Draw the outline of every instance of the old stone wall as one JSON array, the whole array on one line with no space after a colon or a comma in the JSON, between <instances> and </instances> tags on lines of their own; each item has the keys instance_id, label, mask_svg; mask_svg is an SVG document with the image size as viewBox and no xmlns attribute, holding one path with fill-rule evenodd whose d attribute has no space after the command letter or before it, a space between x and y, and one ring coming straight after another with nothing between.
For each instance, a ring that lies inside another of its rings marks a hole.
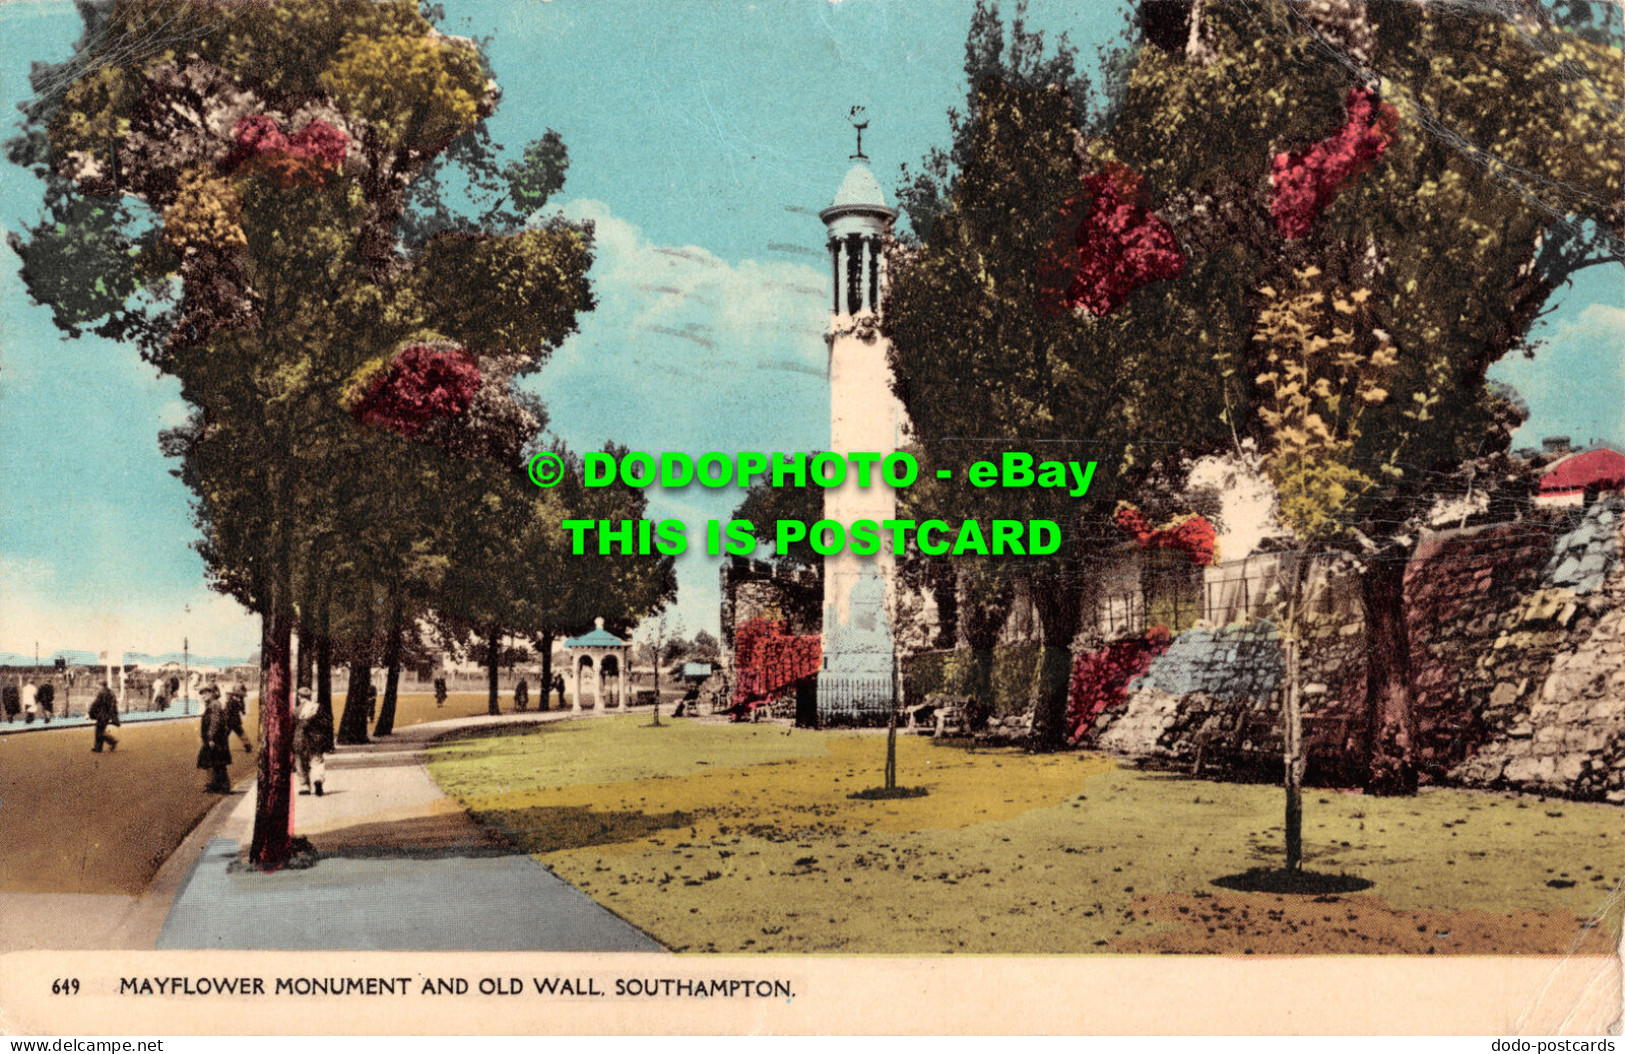
<instances>
[{"instance_id":1,"label":"old stone wall","mask_svg":"<svg viewBox=\"0 0 1625 1054\"><path fill-rule=\"evenodd\" d=\"M1625 498L1614 494L1550 520L1527 520L1424 535L1406 570L1405 599L1419 768L1423 782L1509 789L1625 803ZM1177 637L1126 690L1124 701L1097 715L1078 742L1144 764L1239 779L1276 779L1280 776L1282 651L1272 613L1288 568L1278 559L1242 584L1237 568L1215 568L1207 582L1206 611L1247 617L1221 627L1205 622ZM1302 698L1310 784L1357 785L1361 780L1365 733L1366 637L1357 579L1350 568L1312 568L1303 622ZM1011 734L1020 734L1031 715L1008 713Z\"/></svg>"},{"instance_id":2,"label":"old stone wall","mask_svg":"<svg viewBox=\"0 0 1625 1054\"><path fill-rule=\"evenodd\" d=\"M1094 725L1093 742L1100 749L1148 763L1197 767L1199 755L1203 766L1255 762L1267 767L1266 759L1272 752L1278 765L1280 753L1278 688L1282 674L1282 657L1276 625L1266 619L1246 624L1215 628L1195 628L1174 638L1166 652L1152 660L1146 673L1132 684L1124 707L1104 712Z\"/></svg>"},{"instance_id":3,"label":"old stone wall","mask_svg":"<svg viewBox=\"0 0 1625 1054\"><path fill-rule=\"evenodd\" d=\"M1480 713L1482 736L1448 775L1451 781L1473 786L1506 788L1625 803L1625 562L1620 559L1625 550L1625 502L1613 497L1590 505L1574 528L1556 539L1540 572L1538 587L1500 618L1491 641L1471 671L1473 685L1486 696Z\"/></svg>"},{"instance_id":4,"label":"old stone wall","mask_svg":"<svg viewBox=\"0 0 1625 1054\"><path fill-rule=\"evenodd\" d=\"M1566 638L1565 629L1543 620L1532 624L1518 614L1526 598L1540 587L1540 571L1552 556L1553 526L1537 522L1516 522L1428 534L1419 542L1405 573L1406 626L1409 642L1419 775L1426 782L1446 782L1449 770L1462 762L1485 737L1504 725L1516 700L1542 684L1556 650Z\"/></svg>"}]
</instances>

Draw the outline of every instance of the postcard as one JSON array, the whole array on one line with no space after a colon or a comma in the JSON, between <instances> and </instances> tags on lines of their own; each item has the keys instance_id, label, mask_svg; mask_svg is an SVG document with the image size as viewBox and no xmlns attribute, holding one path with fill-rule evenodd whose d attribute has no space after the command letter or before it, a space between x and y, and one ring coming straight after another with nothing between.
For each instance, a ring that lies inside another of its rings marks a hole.
<instances>
[{"instance_id":1,"label":"postcard","mask_svg":"<svg viewBox=\"0 0 1625 1054\"><path fill-rule=\"evenodd\" d=\"M0 6L6 48L0 382L0 1032L29 1035L677 1033L1599 1035L1619 1029L1625 841L1625 69L1618 4L986 0L532 0L15 0Z\"/></svg>"}]
</instances>

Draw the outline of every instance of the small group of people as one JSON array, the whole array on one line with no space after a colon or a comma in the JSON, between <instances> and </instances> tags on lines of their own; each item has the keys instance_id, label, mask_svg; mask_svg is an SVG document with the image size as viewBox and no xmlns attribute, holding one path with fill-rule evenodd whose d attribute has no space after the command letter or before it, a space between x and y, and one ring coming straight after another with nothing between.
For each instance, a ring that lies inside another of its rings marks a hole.
<instances>
[{"instance_id":1,"label":"small group of people","mask_svg":"<svg viewBox=\"0 0 1625 1054\"><path fill-rule=\"evenodd\" d=\"M35 720L43 718L44 723L50 723L55 715L55 686L48 682L37 684L27 682L19 685L6 685L0 693L0 706L8 723L15 721L20 715L25 724L32 724Z\"/></svg>"},{"instance_id":2,"label":"small group of people","mask_svg":"<svg viewBox=\"0 0 1625 1054\"><path fill-rule=\"evenodd\" d=\"M560 709L565 705L565 681L562 674L555 674L550 685L544 684L544 691L539 700L539 709L544 710L548 708L550 689L557 692ZM524 713L528 708L530 700L530 691L528 681L522 677L515 687L513 699L516 710ZM437 707L443 708L448 696L447 682L443 676L436 676L433 682L433 689Z\"/></svg>"},{"instance_id":3,"label":"small group of people","mask_svg":"<svg viewBox=\"0 0 1625 1054\"><path fill-rule=\"evenodd\" d=\"M151 686L152 696L152 709L156 711L166 710L180 694L181 683L179 678L172 676L166 679L160 676L153 681Z\"/></svg>"},{"instance_id":4,"label":"small group of people","mask_svg":"<svg viewBox=\"0 0 1625 1054\"><path fill-rule=\"evenodd\" d=\"M212 683L204 685L200 692L204 708L201 720L202 743L197 758L197 768L210 771L210 779L204 790L208 793L230 793L229 765L231 760L230 738L234 733L242 743L244 754L252 753L253 747L247 737L243 722L247 709L246 688L240 680L233 683L223 703L219 686Z\"/></svg>"}]
</instances>

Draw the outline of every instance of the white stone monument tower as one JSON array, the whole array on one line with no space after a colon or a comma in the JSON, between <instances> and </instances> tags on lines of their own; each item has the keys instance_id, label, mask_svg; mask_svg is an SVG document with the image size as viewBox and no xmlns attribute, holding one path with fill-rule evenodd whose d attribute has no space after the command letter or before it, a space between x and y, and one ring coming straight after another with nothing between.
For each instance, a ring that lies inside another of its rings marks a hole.
<instances>
[{"instance_id":1,"label":"white stone monument tower","mask_svg":"<svg viewBox=\"0 0 1625 1054\"><path fill-rule=\"evenodd\" d=\"M832 320L828 335L831 402L831 451L838 453L873 452L883 456L899 449L907 427L905 412L892 392L887 343L877 329L885 279L883 244L898 213L887 205L881 187L867 166L861 139L866 124L860 107L853 110L858 151L831 204L819 213L828 230L833 282ZM844 551L824 557L823 669L818 682L819 723L851 721L868 722L888 714L892 705L893 639L889 617L895 609L895 561L889 551L873 557L858 557ZM824 492L824 517L848 527L861 518L879 522L896 518L896 494L881 482L877 463L870 487L860 487L852 470L844 486Z\"/></svg>"}]
</instances>

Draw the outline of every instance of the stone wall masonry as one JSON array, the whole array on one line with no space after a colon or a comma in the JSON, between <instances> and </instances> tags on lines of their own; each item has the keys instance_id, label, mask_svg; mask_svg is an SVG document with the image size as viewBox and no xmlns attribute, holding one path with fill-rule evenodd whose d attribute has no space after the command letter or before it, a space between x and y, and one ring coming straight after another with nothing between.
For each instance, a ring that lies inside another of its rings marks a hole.
<instances>
[{"instance_id":1,"label":"stone wall masonry","mask_svg":"<svg viewBox=\"0 0 1625 1054\"><path fill-rule=\"evenodd\" d=\"M1559 538L1554 546L1550 559L1542 571L1542 581L1548 585L1572 589L1577 595L1588 595L1602 588L1609 570L1620 553L1619 525L1625 508L1625 498L1616 495L1598 501L1588 508L1575 529Z\"/></svg>"},{"instance_id":2,"label":"stone wall masonry","mask_svg":"<svg viewBox=\"0 0 1625 1054\"><path fill-rule=\"evenodd\" d=\"M1509 522L1424 535L1406 569L1405 597L1419 771L1423 781L1625 803L1625 497L1610 495L1559 517ZM1125 703L1098 715L1083 742L1134 762L1239 779L1279 778L1281 770L1281 651L1275 625L1265 618L1218 628L1204 623L1180 636L1129 688ZM1357 785L1362 775L1367 654L1363 611L1342 602L1310 605L1303 621L1302 697L1310 784Z\"/></svg>"},{"instance_id":3,"label":"stone wall masonry","mask_svg":"<svg viewBox=\"0 0 1625 1054\"><path fill-rule=\"evenodd\" d=\"M1282 660L1276 624L1267 620L1216 628L1197 627L1175 638L1166 652L1152 660L1146 674L1133 683L1124 707L1100 715L1092 731L1097 748L1145 763L1196 767L1199 753L1204 762L1237 755L1280 753L1280 734L1270 730L1278 724L1279 704L1276 691L1282 677Z\"/></svg>"},{"instance_id":4,"label":"stone wall masonry","mask_svg":"<svg viewBox=\"0 0 1625 1054\"><path fill-rule=\"evenodd\" d=\"M1281 770L1283 749L1281 684L1284 671L1278 629L1272 621L1260 620L1246 624L1215 628L1199 627L1181 635L1135 684L1123 708L1100 715L1091 731L1095 747L1144 764L1249 780L1277 778ZM1347 771L1346 755L1361 733L1357 719L1364 686L1362 625L1345 614L1306 615L1302 697L1311 782L1337 782Z\"/></svg>"},{"instance_id":5,"label":"stone wall masonry","mask_svg":"<svg viewBox=\"0 0 1625 1054\"><path fill-rule=\"evenodd\" d=\"M1610 502L1592 505L1577 530L1557 539L1555 559L1542 569L1549 577L1583 545L1587 552L1580 557L1602 554L1605 562L1601 581L1561 577L1583 588L1548 587L1526 597L1507 620L1478 667L1485 680L1494 680L1484 714L1486 733L1480 746L1449 774L1453 780L1467 785L1514 789L1625 804L1625 562L1619 559L1625 540L1618 506ZM1544 670L1533 670L1530 656L1546 656ZM1605 537L1595 533L1596 523L1608 530Z\"/></svg>"},{"instance_id":6,"label":"stone wall masonry","mask_svg":"<svg viewBox=\"0 0 1625 1054\"><path fill-rule=\"evenodd\" d=\"M1405 571L1406 626L1409 639L1419 776L1427 782L1448 782L1450 770L1464 760L1478 744L1505 726L1518 701L1541 684L1566 633L1549 620L1529 618L1526 600L1539 589L1541 569L1551 557L1555 527L1541 522L1513 522L1423 535Z\"/></svg>"}]
</instances>

